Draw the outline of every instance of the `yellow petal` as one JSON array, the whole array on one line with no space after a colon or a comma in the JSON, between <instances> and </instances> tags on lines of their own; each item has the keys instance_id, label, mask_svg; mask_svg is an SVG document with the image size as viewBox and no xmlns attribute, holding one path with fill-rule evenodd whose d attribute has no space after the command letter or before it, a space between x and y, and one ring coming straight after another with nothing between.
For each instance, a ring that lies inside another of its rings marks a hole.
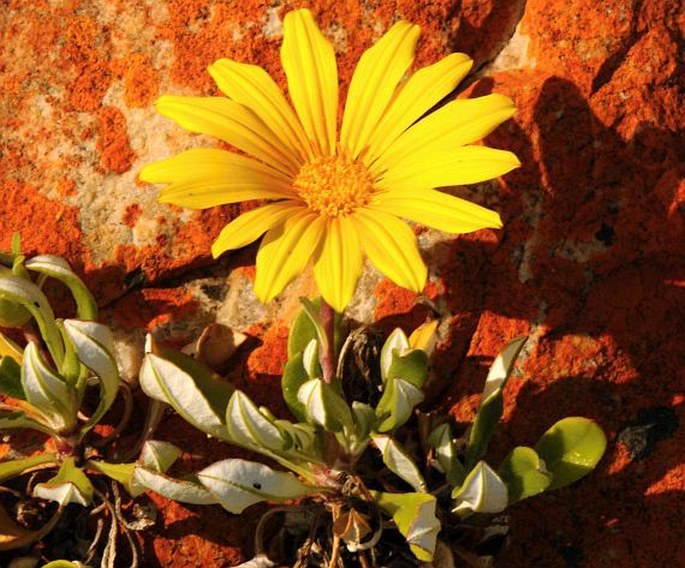
<instances>
[{"instance_id":1,"label":"yellow petal","mask_svg":"<svg viewBox=\"0 0 685 568\"><path fill-rule=\"evenodd\" d=\"M294 155L302 162L312 156L311 149L301 124L278 86L265 70L258 66L241 63L227 59L220 59L208 67L208 71L220 89L231 99L249 108L265 121L284 144L289 147Z\"/></svg>"},{"instance_id":2,"label":"yellow petal","mask_svg":"<svg viewBox=\"0 0 685 568\"><path fill-rule=\"evenodd\" d=\"M288 176L253 159L230 152L217 149L191 149L173 157L146 165L138 175L141 180L150 183L169 183L160 193L159 201L195 209L209 208L217 205L257 199L281 199L295 196Z\"/></svg>"},{"instance_id":3,"label":"yellow petal","mask_svg":"<svg viewBox=\"0 0 685 568\"><path fill-rule=\"evenodd\" d=\"M509 98L496 94L470 99L461 99L452 101L412 126L399 137L378 159L370 169L373 174L379 174L397 164L405 164L409 158L420 162L424 156L432 156L436 151L444 152L459 146L470 144L486 136L515 113L515 106Z\"/></svg>"},{"instance_id":4,"label":"yellow petal","mask_svg":"<svg viewBox=\"0 0 685 568\"><path fill-rule=\"evenodd\" d=\"M337 67L333 48L318 28L309 10L303 9L289 12L284 16L284 37L281 49L281 61L287 77L289 93L294 106L310 142L324 155L332 155L335 151L338 98L338 88Z\"/></svg>"},{"instance_id":5,"label":"yellow petal","mask_svg":"<svg viewBox=\"0 0 685 568\"><path fill-rule=\"evenodd\" d=\"M360 209L355 212L354 219L359 239L366 254L370 260L380 271L397 284L416 292L422 291L427 277L427 269L420 255L415 235L405 223L391 215L377 210L371 211Z\"/></svg>"},{"instance_id":6,"label":"yellow petal","mask_svg":"<svg viewBox=\"0 0 685 568\"><path fill-rule=\"evenodd\" d=\"M426 226L450 233L469 233L486 227L500 228L502 224L499 215L495 212L481 206L445 193L431 189L392 191L375 194L368 208L381 211L411 220Z\"/></svg>"},{"instance_id":7,"label":"yellow petal","mask_svg":"<svg viewBox=\"0 0 685 568\"><path fill-rule=\"evenodd\" d=\"M348 150L352 158L356 158L361 152L391 99L397 85L413 61L416 43L420 32L419 27L404 20L395 24L377 43L363 54L356 67L350 84L342 123L340 139L342 147Z\"/></svg>"},{"instance_id":8,"label":"yellow petal","mask_svg":"<svg viewBox=\"0 0 685 568\"><path fill-rule=\"evenodd\" d=\"M291 216L284 224L278 225L267 232L260 246L256 260L256 274L254 286L255 295L264 303L268 302L281 292L295 277L303 271L312 257L318 255L323 234L324 222L320 217L303 209Z\"/></svg>"},{"instance_id":9,"label":"yellow petal","mask_svg":"<svg viewBox=\"0 0 685 568\"><path fill-rule=\"evenodd\" d=\"M498 177L520 166L520 162L513 153L481 146L463 146L455 149L447 147L435 148L432 154L427 154L422 151L389 170L376 185L378 189L394 191L470 184L480 182Z\"/></svg>"},{"instance_id":10,"label":"yellow petal","mask_svg":"<svg viewBox=\"0 0 685 568\"><path fill-rule=\"evenodd\" d=\"M304 210L304 206L289 200L281 202L266 204L241 215L226 226L212 245L212 255L216 258L226 251L240 248L249 244L258 239L262 234L276 226L284 223L287 219Z\"/></svg>"},{"instance_id":11,"label":"yellow petal","mask_svg":"<svg viewBox=\"0 0 685 568\"><path fill-rule=\"evenodd\" d=\"M412 75L399 91L396 97L390 104L386 112L369 137L368 147L364 154L365 163L372 163L397 137L441 100L454 90L459 83L472 67L473 61L466 55L462 53L453 53L432 65L421 69Z\"/></svg>"},{"instance_id":12,"label":"yellow petal","mask_svg":"<svg viewBox=\"0 0 685 568\"><path fill-rule=\"evenodd\" d=\"M321 252L314 264L314 275L319 289L324 300L338 312L342 313L352 297L362 270L362 254L354 223L350 218L343 216L338 216L327 221L326 233Z\"/></svg>"},{"instance_id":13,"label":"yellow petal","mask_svg":"<svg viewBox=\"0 0 685 568\"><path fill-rule=\"evenodd\" d=\"M157 100L156 107L159 113L175 121L184 128L191 131L216 137L254 156L275 168L292 175L296 174L299 169L299 164L291 149L282 142L265 122L247 107L224 97L188 97L164 95Z\"/></svg>"}]
</instances>

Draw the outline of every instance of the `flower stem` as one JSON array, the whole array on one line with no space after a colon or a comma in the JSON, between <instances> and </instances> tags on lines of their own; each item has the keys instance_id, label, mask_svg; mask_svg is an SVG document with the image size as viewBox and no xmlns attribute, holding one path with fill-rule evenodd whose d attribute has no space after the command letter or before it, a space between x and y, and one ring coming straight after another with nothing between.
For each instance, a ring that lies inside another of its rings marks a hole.
<instances>
[{"instance_id":1,"label":"flower stem","mask_svg":"<svg viewBox=\"0 0 685 568\"><path fill-rule=\"evenodd\" d=\"M321 302L321 321L325 334L326 340L320 355L320 360L323 372L323 378L325 382L330 384L335 376L336 368L336 359L334 335L335 317L335 312L333 308L322 299Z\"/></svg>"},{"instance_id":2,"label":"flower stem","mask_svg":"<svg viewBox=\"0 0 685 568\"><path fill-rule=\"evenodd\" d=\"M340 543L340 537L334 534L332 548L332 554L330 560L328 564L328 568L334 568L338 563Z\"/></svg>"}]
</instances>

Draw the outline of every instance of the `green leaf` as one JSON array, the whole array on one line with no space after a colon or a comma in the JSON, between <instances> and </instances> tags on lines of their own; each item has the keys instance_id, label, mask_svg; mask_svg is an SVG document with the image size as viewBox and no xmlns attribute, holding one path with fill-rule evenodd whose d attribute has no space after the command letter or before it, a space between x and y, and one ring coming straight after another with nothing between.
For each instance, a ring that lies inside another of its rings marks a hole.
<instances>
[{"instance_id":1,"label":"green leaf","mask_svg":"<svg viewBox=\"0 0 685 568\"><path fill-rule=\"evenodd\" d=\"M580 417L567 417L554 424L540 439L535 449L540 457L544 460L547 470L553 474L553 479L548 489L556 489L572 483L582 478L594 469L604 454L607 442L605 434L599 426L591 420Z\"/></svg>"},{"instance_id":2,"label":"green leaf","mask_svg":"<svg viewBox=\"0 0 685 568\"><path fill-rule=\"evenodd\" d=\"M304 405L306 413L310 421L321 426L329 432L344 432L352 433L354 427L351 411L345 400L338 394L332 386L319 379L312 379L303 384L298 393L298 400Z\"/></svg>"},{"instance_id":3,"label":"green leaf","mask_svg":"<svg viewBox=\"0 0 685 568\"><path fill-rule=\"evenodd\" d=\"M453 486L462 484L466 475L465 469L458 456L458 451L449 424L443 423L437 427L430 433L427 441L430 447L434 449L439 469L445 474L447 482Z\"/></svg>"},{"instance_id":4,"label":"green leaf","mask_svg":"<svg viewBox=\"0 0 685 568\"><path fill-rule=\"evenodd\" d=\"M111 406L116 398L120 382L120 378L114 355L114 343L110 329L105 325L95 322L76 320L64 320L64 329L70 341L79 360L98 377L100 388L100 398L98 406L89 420L81 429L81 436L96 424L97 424Z\"/></svg>"},{"instance_id":5,"label":"green leaf","mask_svg":"<svg viewBox=\"0 0 685 568\"><path fill-rule=\"evenodd\" d=\"M85 320L96 320L98 316L98 310L96 302L83 282L72 270L69 264L62 258L52 255L39 255L28 260L25 264L26 268L46 275L62 282L69 288L77 304L77 318Z\"/></svg>"},{"instance_id":6,"label":"green leaf","mask_svg":"<svg viewBox=\"0 0 685 568\"><path fill-rule=\"evenodd\" d=\"M283 397L293 415L301 422L307 422L307 414L304 405L298 400L297 395L302 385L310 379L303 365L303 354L300 352L289 359L285 366L281 384L283 393Z\"/></svg>"},{"instance_id":7,"label":"green leaf","mask_svg":"<svg viewBox=\"0 0 685 568\"><path fill-rule=\"evenodd\" d=\"M310 424L304 423L294 423L284 420L274 420L273 424L276 426L287 441L287 445L283 448L289 454L296 454L301 457L316 461L324 461L320 456L319 438L316 427Z\"/></svg>"},{"instance_id":8,"label":"green leaf","mask_svg":"<svg viewBox=\"0 0 685 568\"><path fill-rule=\"evenodd\" d=\"M416 491L425 493L427 490L425 481L413 460L403 447L396 441L388 436L371 436L374 442L381 453L383 461L390 470L403 480L412 486Z\"/></svg>"},{"instance_id":9,"label":"green leaf","mask_svg":"<svg viewBox=\"0 0 685 568\"><path fill-rule=\"evenodd\" d=\"M64 560L55 560L46 564L41 568L90 568L90 565L86 565L78 561L72 562Z\"/></svg>"},{"instance_id":10,"label":"green leaf","mask_svg":"<svg viewBox=\"0 0 685 568\"><path fill-rule=\"evenodd\" d=\"M216 410L224 414L228 401L234 390L233 385L224 381L206 365L202 362L181 352L171 348L162 342L154 340L153 336L148 336L149 345L151 353L172 363L191 377L201 391L205 393L207 399L215 405Z\"/></svg>"},{"instance_id":11,"label":"green leaf","mask_svg":"<svg viewBox=\"0 0 685 568\"><path fill-rule=\"evenodd\" d=\"M224 508L232 513L240 513L249 506L260 501L275 501L280 502L308 495L319 490L301 483L293 474L273 470L263 464L237 459L227 459L215 463L196 474L199 480L215 497Z\"/></svg>"},{"instance_id":12,"label":"green leaf","mask_svg":"<svg viewBox=\"0 0 685 568\"><path fill-rule=\"evenodd\" d=\"M371 439L370 434L376 422L376 416L375 411L370 405L357 401L353 401L351 406L354 428L352 432L346 433L343 440L340 440L346 448L348 454L353 462L364 452Z\"/></svg>"},{"instance_id":13,"label":"green leaf","mask_svg":"<svg viewBox=\"0 0 685 568\"><path fill-rule=\"evenodd\" d=\"M310 303L309 309L304 307L297 316L290 330L288 341L288 359L290 360L302 353L312 340L319 340L319 335L317 332L317 324L321 325L317 315L320 311L321 299L316 299ZM312 314L313 318L309 315Z\"/></svg>"},{"instance_id":14,"label":"green leaf","mask_svg":"<svg viewBox=\"0 0 685 568\"><path fill-rule=\"evenodd\" d=\"M62 377L67 384L75 388L81 398L85 383L90 373L86 367L82 365L77 355L73 345L67 334L63 321L58 320L57 325L61 335L65 350L65 354L59 372Z\"/></svg>"},{"instance_id":15,"label":"green leaf","mask_svg":"<svg viewBox=\"0 0 685 568\"><path fill-rule=\"evenodd\" d=\"M278 428L268 418L263 415L249 397L239 390L235 390L229 401L226 412L226 426L228 434L230 440L242 446L256 450L265 449L280 452L286 445L286 441Z\"/></svg>"},{"instance_id":16,"label":"green leaf","mask_svg":"<svg viewBox=\"0 0 685 568\"><path fill-rule=\"evenodd\" d=\"M33 496L54 501L63 506L69 503L74 503L86 506L91 504L94 490L90 481L82 470L76 467L74 458L69 457L64 459L58 472L53 478L46 482L37 484L34 488L33 492Z\"/></svg>"},{"instance_id":17,"label":"green leaf","mask_svg":"<svg viewBox=\"0 0 685 568\"><path fill-rule=\"evenodd\" d=\"M390 369L395 355L403 355L410 347L408 339L404 333L400 328L396 328L388 337L381 350L380 361L382 381L386 381L390 375Z\"/></svg>"},{"instance_id":18,"label":"green leaf","mask_svg":"<svg viewBox=\"0 0 685 568\"><path fill-rule=\"evenodd\" d=\"M198 389L202 391L205 397L223 418L227 404L234 390L233 385L225 381L202 362L194 358L169 347L164 343L156 340L148 334L149 349L150 353L172 363L192 378Z\"/></svg>"},{"instance_id":19,"label":"green leaf","mask_svg":"<svg viewBox=\"0 0 685 568\"><path fill-rule=\"evenodd\" d=\"M226 410L229 398L228 389L223 390L206 388L196 377L189 374L173 363L149 352L144 359L140 374L140 384L143 391L152 398L169 404L188 422L200 430L222 440L230 440L225 423Z\"/></svg>"},{"instance_id":20,"label":"green leaf","mask_svg":"<svg viewBox=\"0 0 685 568\"><path fill-rule=\"evenodd\" d=\"M355 428L354 435L357 440L362 441L369 439L370 434L376 421L376 411L368 404L357 401L352 401L352 411Z\"/></svg>"},{"instance_id":21,"label":"green leaf","mask_svg":"<svg viewBox=\"0 0 685 568\"><path fill-rule=\"evenodd\" d=\"M165 473L182 454L182 450L176 446L168 442L152 440L147 440L143 447L138 461L141 466L152 471L161 473Z\"/></svg>"},{"instance_id":22,"label":"green leaf","mask_svg":"<svg viewBox=\"0 0 685 568\"><path fill-rule=\"evenodd\" d=\"M0 327L13 328L21 328L31 317L30 312L21 304L8 299L0 298ZM2 276L1 271L0 276Z\"/></svg>"},{"instance_id":23,"label":"green leaf","mask_svg":"<svg viewBox=\"0 0 685 568\"><path fill-rule=\"evenodd\" d=\"M75 427L77 422L78 402L75 390L70 386L59 376L53 372L43 359L35 343L29 342L26 346L22 368L22 384L26 397L27 402L38 410L46 419L50 428L59 433L70 431Z\"/></svg>"},{"instance_id":24,"label":"green leaf","mask_svg":"<svg viewBox=\"0 0 685 568\"><path fill-rule=\"evenodd\" d=\"M18 410L10 412L0 411L0 430L26 428L42 432L49 435L56 435L57 433L48 426L28 417L24 412ZM37 417L42 417L41 415L37 414Z\"/></svg>"},{"instance_id":25,"label":"green leaf","mask_svg":"<svg viewBox=\"0 0 685 568\"><path fill-rule=\"evenodd\" d=\"M396 378L402 379L412 384L418 388L422 388L427 376L429 358L427 354L421 350L417 349L406 352L403 356L396 351L392 357L386 380Z\"/></svg>"},{"instance_id":26,"label":"green leaf","mask_svg":"<svg viewBox=\"0 0 685 568\"><path fill-rule=\"evenodd\" d=\"M482 395L483 400L487 399L498 390L502 391L507 380L520 353L528 338L525 336L519 336L508 342L501 352L497 356L492 364L487 377Z\"/></svg>"},{"instance_id":27,"label":"green leaf","mask_svg":"<svg viewBox=\"0 0 685 568\"><path fill-rule=\"evenodd\" d=\"M26 280L31 280L29 274L24 265L25 255L16 252L12 264L12 273L16 276L20 277Z\"/></svg>"},{"instance_id":28,"label":"green leaf","mask_svg":"<svg viewBox=\"0 0 685 568\"><path fill-rule=\"evenodd\" d=\"M159 472L152 471L140 466L136 466L134 473L134 486L138 484L171 500L183 503L207 505L218 503L214 496L194 479L175 479Z\"/></svg>"},{"instance_id":29,"label":"green leaf","mask_svg":"<svg viewBox=\"0 0 685 568\"><path fill-rule=\"evenodd\" d=\"M64 356L64 348L61 336L55 322L54 314L47 298L37 286L28 280L15 276L9 276L1 275L0 280L0 301L4 300L18 304L24 307L37 322L41 335L47 346L50 353L58 368L60 367Z\"/></svg>"},{"instance_id":30,"label":"green leaf","mask_svg":"<svg viewBox=\"0 0 685 568\"><path fill-rule=\"evenodd\" d=\"M319 344L317 340L312 340L305 349L302 357L303 365L310 379L322 377L323 372L321 366L319 358Z\"/></svg>"},{"instance_id":31,"label":"green leaf","mask_svg":"<svg viewBox=\"0 0 685 568\"><path fill-rule=\"evenodd\" d=\"M507 486L492 468L485 461L480 461L466 477L462 486L454 488L452 495L456 503L453 512L463 516L473 513L487 513L492 514L502 512L508 505Z\"/></svg>"},{"instance_id":32,"label":"green leaf","mask_svg":"<svg viewBox=\"0 0 685 568\"><path fill-rule=\"evenodd\" d=\"M47 464L57 464L57 456L54 454L38 454L38 455L20 459L0 462L0 482L16 477L29 470Z\"/></svg>"},{"instance_id":33,"label":"green leaf","mask_svg":"<svg viewBox=\"0 0 685 568\"><path fill-rule=\"evenodd\" d=\"M502 415L503 409L503 401L502 392L507 382L516 360L527 339L526 337L518 337L508 343L495 359L489 371L482 394L481 404L471 429L466 455L466 469L471 470L476 463L485 455L489 442Z\"/></svg>"},{"instance_id":34,"label":"green leaf","mask_svg":"<svg viewBox=\"0 0 685 568\"><path fill-rule=\"evenodd\" d=\"M436 500L434 496L424 493L401 493L395 494L372 491L371 493L379 507L392 516L399 531L406 539L413 554L422 562L432 562L436 544L441 525L435 514L436 506Z\"/></svg>"},{"instance_id":35,"label":"green leaf","mask_svg":"<svg viewBox=\"0 0 685 568\"><path fill-rule=\"evenodd\" d=\"M310 300L306 298L301 298L303 308L296 318L291 328L288 341L288 360L303 352L312 339L321 341L321 345L325 345L327 340L322 326L320 317L321 307L321 298ZM341 330L341 325L342 319L340 314L334 312L334 334L335 352L339 353L343 338Z\"/></svg>"},{"instance_id":36,"label":"green leaf","mask_svg":"<svg viewBox=\"0 0 685 568\"><path fill-rule=\"evenodd\" d=\"M553 476L546 468L544 462L531 447L520 446L513 449L507 456L499 467L499 475L508 487L509 505L521 500L542 492L550 486Z\"/></svg>"},{"instance_id":37,"label":"green leaf","mask_svg":"<svg viewBox=\"0 0 685 568\"><path fill-rule=\"evenodd\" d=\"M386 432L394 429L402 425L411 417L413 409L424 399L423 392L411 383L401 379L387 379L384 386L384 390L380 400L376 408L376 412L379 422L377 429L380 432Z\"/></svg>"},{"instance_id":38,"label":"green leaf","mask_svg":"<svg viewBox=\"0 0 685 568\"><path fill-rule=\"evenodd\" d=\"M0 392L6 395L19 400L27 400L21 383L21 366L11 357L3 355L0 359Z\"/></svg>"},{"instance_id":39,"label":"green leaf","mask_svg":"<svg viewBox=\"0 0 685 568\"><path fill-rule=\"evenodd\" d=\"M135 496L141 494L143 490L134 486L133 479L136 463L130 463L114 464L98 460L87 460L85 467L97 471L118 482L125 487L130 495Z\"/></svg>"},{"instance_id":40,"label":"green leaf","mask_svg":"<svg viewBox=\"0 0 685 568\"><path fill-rule=\"evenodd\" d=\"M20 232L16 231L12 233L11 244L11 249L13 256L17 256L21 255L21 236Z\"/></svg>"}]
</instances>

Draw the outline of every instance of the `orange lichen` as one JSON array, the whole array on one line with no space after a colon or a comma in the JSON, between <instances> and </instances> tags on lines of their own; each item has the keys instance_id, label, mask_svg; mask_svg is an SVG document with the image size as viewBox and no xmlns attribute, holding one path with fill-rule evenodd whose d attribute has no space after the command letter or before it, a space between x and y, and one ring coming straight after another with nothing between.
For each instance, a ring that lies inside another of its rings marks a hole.
<instances>
[{"instance_id":1,"label":"orange lichen","mask_svg":"<svg viewBox=\"0 0 685 568\"><path fill-rule=\"evenodd\" d=\"M178 289L148 288L129 293L116 303L116 309L112 309L107 312L118 325L125 329L144 329L150 332L157 327L161 327L173 322L183 321L196 312L199 306L197 301L192 294Z\"/></svg>"},{"instance_id":2,"label":"orange lichen","mask_svg":"<svg viewBox=\"0 0 685 568\"><path fill-rule=\"evenodd\" d=\"M111 69L115 76L124 80L124 103L131 108L143 108L149 106L158 94L160 82L159 74L152 64L150 58L139 54L134 54L126 58L115 60L111 63Z\"/></svg>"},{"instance_id":3,"label":"orange lichen","mask_svg":"<svg viewBox=\"0 0 685 568\"><path fill-rule=\"evenodd\" d=\"M287 344L289 329L283 325L276 325L267 329L261 338L263 344L251 352L247 360L246 365L249 379L259 381L261 377L268 375L272 376L281 375L287 358Z\"/></svg>"},{"instance_id":4,"label":"orange lichen","mask_svg":"<svg viewBox=\"0 0 685 568\"><path fill-rule=\"evenodd\" d=\"M454 20L450 26L450 37L454 51L468 53L474 60L474 67L477 68L484 63L493 59L513 33L525 7L525 2L513 0L462 0L458 10L454 15Z\"/></svg>"},{"instance_id":5,"label":"orange lichen","mask_svg":"<svg viewBox=\"0 0 685 568\"><path fill-rule=\"evenodd\" d=\"M61 254L78 267L88 260L88 256L82 245L82 236L78 209L44 197L37 189L14 180L0 180L0 194L4 195L0 202L0 218L7 230L0 233L0 250L9 250L13 231L20 232L23 253L36 254L48 251ZM35 230L39 226L39 231Z\"/></svg>"},{"instance_id":6,"label":"orange lichen","mask_svg":"<svg viewBox=\"0 0 685 568\"><path fill-rule=\"evenodd\" d=\"M159 255L156 247L152 245L135 246L131 244L125 245L117 245L113 252L115 265L125 273L130 273L136 270L142 270L146 275L146 280L149 281L155 279L161 275L162 271L169 259Z\"/></svg>"},{"instance_id":7,"label":"orange lichen","mask_svg":"<svg viewBox=\"0 0 685 568\"><path fill-rule=\"evenodd\" d=\"M68 18L62 36L63 43L62 56L73 68L75 77L68 87L70 103L74 110L81 111L95 111L100 105L105 93L111 82L111 74L105 56L108 39L104 34L105 30L99 26L96 20L86 16L76 15Z\"/></svg>"},{"instance_id":8,"label":"orange lichen","mask_svg":"<svg viewBox=\"0 0 685 568\"><path fill-rule=\"evenodd\" d=\"M195 258L202 257L209 258L211 245L225 225L236 216L235 211L235 206L229 205L228 206L218 207L193 213L190 219L184 223L180 223L175 227L174 254L184 258Z\"/></svg>"},{"instance_id":9,"label":"orange lichen","mask_svg":"<svg viewBox=\"0 0 685 568\"><path fill-rule=\"evenodd\" d=\"M234 271L236 274L244 276L247 280L254 281L256 273L256 265L249 265L247 266L243 266L237 267Z\"/></svg>"},{"instance_id":10,"label":"orange lichen","mask_svg":"<svg viewBox=\"0 0 685 568\"><path fill-rule=\"evenodd\" d=\"M377 302L374 312L373 319L377 321L386 317L410 313L422 299L431 301L440 296L441 292L440 287L431 281L428 281L423 291L419 294L393 284L390 280L384 279L379 282L372 294L377 298Z\"/></svg>"},{"instance_id":11,"label":"orange lichen","mask_svg":"<svg viewBox=\"0 0 685 568\"><path fill-rule=\"evenodd\" d=\"M76 184L73 178L65 177L58 183L57 188L58 193L62 197L68 197L76 195L77 191Z\"/></svg>"},{"instance_id":12,"label":"orange lichen","mask_svg":"<svg viewBox=\"0 0 685 568\"><path fill-rule=\"evenodd\" d=\"M23 92L23 86L28 79L30 74L29 70L23 69L13 70L7 69L5 62L0 62L0 73L3 73L0 77L0 85L2 85L3 93L5 96L14 98L18 97L20 98Z\"/></svg>"},{"instance_id":13,"label":"orange lichen","mask_svg":"<svg viewBox=\"0 0 685 568\"><path fill-rule=\"evenodd\" d=\"M142 292L143 298L148 305L151 313L156 315L147 323L147 329L151 330L158 326L164 325L174 321L182 321L187 319L198 310L199 304L192 294L188 293L182 293L175 289L156 289L144 289Z\"/></svg>"},{"instance_id":14,"label":"orange lichen","mask_svg":"<svg viewBox=\"0 0 685 568\"><path fill-rule=\"evenodd\" d=\"M122 223L131 228L133 228L142 214L142 209L140 205L136 203L126 206L124 214L122 217Z\"/></svg>"},{"instance_id":15,"label":"orange lichen","mask_svg":"<svg viewBox=\"0 0 685 568\"><path fill-rule=\"evenodd\" d=\"M70 97L70 102L74 110L79 111L93 111L97 109L100 104L109 85L107 79L102 77L107 77L105 65L99 65L95 68L89 68L85 70L69 85Z\"/></svg>"},{"instance_id":16,"label":"orange lichen","mask_svg":"<svg viewBox=\"0 0 685 568\"><path fill-rule=\"evenodd\" d=\"M234 534L240 533L241 529L245 530L246 522L242 517L228 515L218 507L189 508L182 504L167 500L151 492L149 497L157 509L164 512L164 525L163 530L154 535L148 530L144 536L149 542L150 554L160 566L200 566L199 558L205 560L211 565L224 566L234 566L247 558L240 553ZM255 531L254 523L247 522L247 530ZM193 526L192 534L184 527Z\"/></svg>"},{"instance_id":17,"label":"orange lichen","mask_svg":"<svg viewBox=\"0 0 685 568\"><path fill-rule=\"evenodd\" d=\"M130 146L128 136L125 117L119 109L107 106L98 110L97 114L99 127L97 147L100 154L100 164L105 170L120 174L129 170L136 156Z\"/></svg>"},{"instance_id":18,"label":"orange lichen","mask_svg":"<svg viewBox=\"0 0 685 568\"><path fill-rule=\"evenodd\" d=\"M280 37L267 37L262 33L267 19L263 3L255 0L240 5L228 3L212 4L205 0L173 0L168 3L169 19L158 26L158 35L173 44L175 59L170 73L173 83L189 86L205 94L216 91L205 67L222 56L262 65L284 86L284 75L280 66L279 51ZM417 66L422 66L450 52L442 29L449 21L451 6L446 2L435 2L420 6L406 0L387 5L382 3L366 10L360 3L341 3L334 0L326 0L315 5L296 1L284 2L279 9L280 16L292 9L305 6L310 8L322 30L332 38L341 52L339 72L343 85L342 94L360 55L380 35L374 25L381 23L382 28L388 28L399 16L422 25L423 35L417 59ZM349 30L354 30L354 42L349 37Z\"/></svg>"},{"instance_id":19,"label":"orange lichen","mask_svg":"<svg viewBox=\"0 0 685 568\"><path fill-rule=\"evenodd\" d=\"M665 493L682 491L682 488L685 487L685 464L682 463L677 465L662 478L649 486L645 492L645 496L657 496ZM672 448L674 452L678 452L683 447L680 445L672 444Z\"/></svg>"}]
</instances>

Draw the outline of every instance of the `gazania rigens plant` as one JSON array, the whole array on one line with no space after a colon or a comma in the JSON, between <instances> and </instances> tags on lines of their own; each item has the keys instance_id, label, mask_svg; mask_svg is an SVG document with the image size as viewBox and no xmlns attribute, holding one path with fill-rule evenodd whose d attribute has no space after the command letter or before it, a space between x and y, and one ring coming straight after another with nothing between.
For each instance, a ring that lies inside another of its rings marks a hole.
<instances>
[{"instance_id":1,"label":"gazania rigens plant","mask_svg":"<svg viewBox=\"0 0 685 568\"><path fill-rule=\"evenodd\" d=\"M604 453L607 438L593 421L578 417L564 418L544 433L534 447L517 446L494 468L486 450L503 413L503 391L527 337L518 337L507 344L493 362L484 385L481 403L473 423L466 429L436 412L420 412L438 321L424 323L408 337L398 328L382 343L375 332L361 327L347 337L338 359L336 377L327 383L317 355L325 349L326 336L313 305L305 301L303 311L293 324L288 343L288 359L282 378L283 398L295 421L278 418L266 407L257 406L249 396L188 357L152 340L140 374L141 387L149 396L172 406L183 418L210 436L266 456L281 466L277 470L257 462L231 458L217 461L194 475L178 478L143 463L135 468L134 482L171 499L192 504L219 504L231 513L241 513L258 501L278 504L262 517L255 538L256 558L240 566L250 568L283 565L267 557L266 550L278 550L285 539L293 550L291 567L420 566L433 561L440 540L446 557L451 549L467 558L491 536L506 534L506 526L497 526L492 517L521 500L575 482L591 472ZM265 543L264 523L276 513L285 516L272 543ZM162 463L171 464L182 450L150 441ZM367 345L362 358L359 341Z\"/></svg>"},{"instance_id":2,"label":"gazania rigens plant","mask_svg":"<svg viewBox=\"0 0 685 568\"><path fill-rule=\"evenodd\" d=\"M418 292L424 288L427 272L412 231L401 218L451 233L463 233L501 225L499 214L434 188L480 182L500 176L520 165L513 153L474 144L515 113L513 102L496 93L478 98L453 100L424 118L424 114L452 92L472 66L471 59L457 52L403 80L413 61L420 28L406 21L399 21L361 57L353 75L338 133L338 78L334 49L317 27L308 9L286 13L281 57L292 107L269 75L257 66L221 58L208 68L224 97L161 96L156 105L158 111L191 131L218 137L249 156L219 149L193 149L145 167L139 176L144 182L169 184L160 193L160 201L197 209L250 200L266 200L264 204L238 217L224 228L211 249L215 258L226 250L241 248L264 235L256 259L255 293L263 303L271 300L311 262L322 299L341 313L351 298L362 270L364 254L385 275L399 285Z\"/></svg>"},{"instance_id":3,"label":"gazania rigens plant","mask_svg":"<svg viewBox=\"0 0 685 568\"><path fill-rule=\"evenodd\" d=\"M142 486L136 486L133 477L136 466L160 471L154 454L161 445L147 445L139 462L130 456L118 458L111 447L131 416L133 404L130 388L121 380L114 354L114 341L110 328L96 321L98 310L94 297L64 259L51 255L39 255L27 260L20 250L19 239L15 237L11 254L0 251L0 408L0 431L9 437L16 430L33 430L52 437L45 451L34 455L22 455L20 451L6 454L0 463L0 555L29 547L52 531L70 524L70 531L78 534L82 544L89 535L93 538L82 559L111 567L121 557L121 534L130 545L123 555L132 559L131 566L137 566L138 546L130 533L131 527L118 511L119 484L134 498L143 492ZM42 287L48 278L61 283L69 290L76 306L75 319L58 319ZM119 423L109 436L93 435L93 430L104 421L119 395L124 404ZM23 509L34 509L40 526L27 528L19 513ZM100 528L91 534L89 527L96 513ZM105 517L109 517L109 530L101 531ZM72 505L84 507L83 511L74 513ZM17 342L1 330L13 332Z\"/></svg>"}]
</instances>

